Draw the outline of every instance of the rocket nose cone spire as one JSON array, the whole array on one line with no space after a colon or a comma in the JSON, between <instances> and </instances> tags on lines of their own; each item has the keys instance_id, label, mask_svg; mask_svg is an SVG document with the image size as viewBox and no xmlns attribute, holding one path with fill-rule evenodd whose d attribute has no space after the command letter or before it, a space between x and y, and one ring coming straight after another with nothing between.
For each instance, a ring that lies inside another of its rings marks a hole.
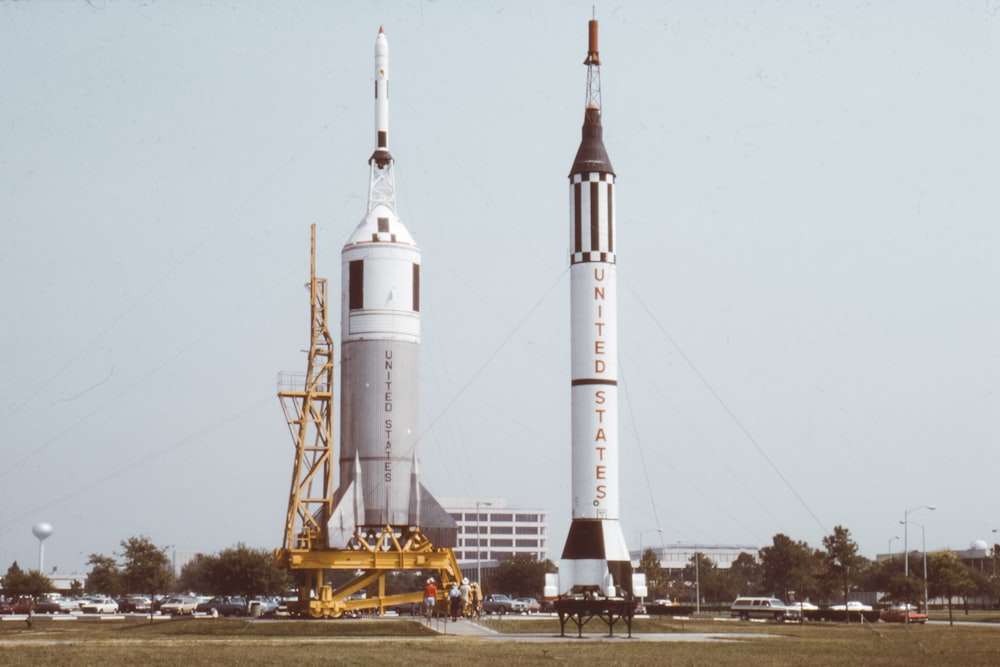
<instances>
[{"instance_id":1,"label":"rocket nose cone spire","mask_svg":"<svg viewBox=\"0 0 1000 667\"><path fill-rule=\"evenodd\" d=\"M376 163L379 168L384 168L392 159L388 146L388 132L389 128L388 115L388 80L389 76L388 63L388 45L386 36L382 27L380 26L375 45L375 113L376 147L370 159Z\"/></svg>"}]
</instances>

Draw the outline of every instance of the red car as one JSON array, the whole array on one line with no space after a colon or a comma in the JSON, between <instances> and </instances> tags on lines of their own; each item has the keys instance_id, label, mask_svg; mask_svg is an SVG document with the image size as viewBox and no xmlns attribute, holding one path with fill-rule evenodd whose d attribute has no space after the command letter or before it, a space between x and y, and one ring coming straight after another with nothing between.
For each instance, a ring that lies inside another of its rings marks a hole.
<instances>
[{"instance_id":1,"label":"red car","mask_svg":"<svg viewBox=\"0 0 1000 667\"><path fill-rule=\"evenodd\" d=\"M880 619L885 622L903 623L907 622L907 613L909 616L909 622L922 624L926 622L927 618L927 614L919 612L914 605L905 605L899 604L883 610L880 614Z\"/></svg>"},{"instance_id":2,"label":"red car","mask_svg":"<svg viewBox=\"0 0 1000 667\"><path fill-rule=\"evenodd\" d=\"M19 597L16 601L12 601L3 605L2 613L9 614L28 614L36 609L36 605L34 599L29 597Z\"/></svg>"}]
</instances>

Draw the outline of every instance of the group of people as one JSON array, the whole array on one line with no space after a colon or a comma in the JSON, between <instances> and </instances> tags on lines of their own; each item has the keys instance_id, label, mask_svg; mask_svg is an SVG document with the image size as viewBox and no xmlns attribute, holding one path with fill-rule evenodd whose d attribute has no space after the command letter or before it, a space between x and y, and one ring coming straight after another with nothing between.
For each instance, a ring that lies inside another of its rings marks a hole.
<instances>
[{"instance_id":1,"label":"group of people","mask_svg":"<svg viewBox=\"0 0 1000 667\"><path fill-rule=\"evenodd\" d=\"M447 598L449 605L449 614L452 621L456 621L460 618L480 617L481 613L482 594L478 582L470 582L468 578L463 578L461 584L457 582L452 582L448 590ZM425 601L424 608L425 616L428 620L432 617L437 601L437 588L433 577L428 579L425 588Z\"/></svg>"}]
</instances>

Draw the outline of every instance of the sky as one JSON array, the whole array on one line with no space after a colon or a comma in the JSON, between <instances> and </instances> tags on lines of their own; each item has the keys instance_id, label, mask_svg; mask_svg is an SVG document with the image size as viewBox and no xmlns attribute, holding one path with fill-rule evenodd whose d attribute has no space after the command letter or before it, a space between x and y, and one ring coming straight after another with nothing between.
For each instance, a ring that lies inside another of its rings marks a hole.
<instances>
[{"instance_id":1,"label":"sky","mask_svg":"<svg viewBox=\"0 0 1000 667\"><path fill-rule=\"evenodd\" d=\"M114 554L126 538L142 534L169 550L214 552L239 544L269 549L281 546L294 448L276 393L278 372L306 370L310 225L318 226L317 272L339 294L340 249L365 213L373 132L373 48L382 25L390 48L390 123L399 215L422 249L421 480L437 496L505 497L509 505L549 511L549 557L557 561L570 522L569 224L568 173L580 139L586 80L587 20L599 18L604 140L617 176L622 525L629 547L682 543L766 546L777 532L819 548L836 525L845 526L866 557L902 549L905 517L909 547L963 549L1000 527L995 488L1000 462L999 196L1000 150L1000 0L875 2L631 2L404 0L393 2L0 2L0 260L0 571L14 561L37 568L36 521L53 524L45 549L45 571L84 571L90 553ZM339 339L339 306L329 327Z\"/></svg>"}]
</instances>

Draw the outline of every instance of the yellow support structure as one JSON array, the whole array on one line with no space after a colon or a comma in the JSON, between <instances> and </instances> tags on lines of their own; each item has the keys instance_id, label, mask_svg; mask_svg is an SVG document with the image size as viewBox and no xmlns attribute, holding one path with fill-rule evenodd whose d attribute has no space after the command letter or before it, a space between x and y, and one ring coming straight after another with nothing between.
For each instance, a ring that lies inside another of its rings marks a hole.
<instances>
[{"instance_id":1,"label":"yellow support structure","mask_svg":"<svg viewBox=\"0 0 1000 667\"><path fill-rule=\"evenodd\" d=\"M423 591L385 595L385 576L394 571L409 570L436 571L437 575L439 600L443 600L447 589L452 583L461 583L462 575L452 548L434 548L418 530L412 531L401 543L391 527L387 526L373 543L356 535L361 548L344 550L296 549L276 551L276 558L281 565L290 570L303 572L312 582L312 589L301 587L299 600L289 604L289 612L294 616L317 618L338 618L346 612L369 610L382 614L386 607L409 602L420 602L423 598ZM359 572L354 578L336 589L323 583L323 570L350 570ZM377 583L378 589L376 596L368 598L348 598Z\"/></svg>"}]
</instances>

